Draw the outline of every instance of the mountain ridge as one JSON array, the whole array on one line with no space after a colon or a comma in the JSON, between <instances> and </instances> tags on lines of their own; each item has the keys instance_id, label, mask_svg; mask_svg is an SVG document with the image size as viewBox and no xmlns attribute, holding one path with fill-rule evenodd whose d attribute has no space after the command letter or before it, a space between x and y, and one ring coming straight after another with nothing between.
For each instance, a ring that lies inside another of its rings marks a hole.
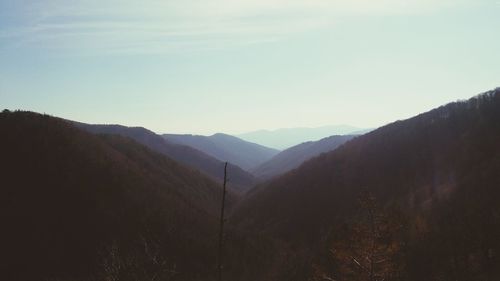
<instances>
[{"instance_id":1,"label":"mountain ridge","mask_svg":"<svg viewBox=\"0 0 500 281\"><path fill-rule=\"evenodd\" d=\"M496 280L492 276L500 277L500 268L491 266L494 258L476 259L471 262L474 257L484 256L489 251L500 251L500 245L494 237L500 235L499 207L497 202L500 197L500 145L500 90L496 89L476 96L468 100L450 103L405 120L397 121L354 139L334 151L322 154L308 161L298 168L252 190L238 207L231 218L234 223L248 231L256 230L262 235L269 235L286 242L298 251L304 251L302 265L326 263L331 254L326 243L352 221L359 210L357 203L360 194L369 191L382 208L397 208L407 217L404 235L408 235L405 254L411 262L405 264L412 280L427 280L443 276L462 276L457 280ZM301 278L310 277L315 268L305 266L299 271ZM433 258L419 249L433 247ZM456 267L457 251L461 254L460 266ZM472 242L482 241L480 246Z\"/></svg>"},{"instance_id":2,"label":"mountain ridge","mask_svg":"<svg viewBox=\"0 0 500 281\"><path fill-rule=\"evenodd\" d=\"M254 143L243 140L234 136L222 133L217 133L209 136L186 134L163 134L162 137L168 141L173 143L190 146L216 158L222 161L227 161L236 165L248 171L270 159L270 158L278 153L278 150L270 148Z\"/></svg>"},{"instance_id":3,"label":"mountain ridge","mask_svg":"<svg viewBox=\"0 0 500 281\"><path fill-rule=\"evenodd\" d=\"M203 152L188 146L170 143L155 133L143 127L129 127L118 125L84 124L86 123L73 122L79 127L95 134L117 134L132 138L142 144L179 162L194 168L220 182L224 179L223 170L224 162L221 161ZM230 187L244 193L255 185L256 179L249 173L229 162L228 169L231 175Z\"/></svg>"},{"instance_id":4,"label":"mountain ridge","mask_svg":"<svg viewBox=\"0 0 500 281\"><path fill-rule=\"evenodd\" d=\"M167 278L165 270L175 268L186 277L202 273L211 273L206 267L214 258L210 256L221 195L221 187L209 178L170 159L128 138L116 135L96 135L83 131L65 120L28 112L0 113L0 121L2 160L9 162L2 166L1 202L0 206L3 228L0 237L2 262L0 266L2 277L11 280L90 280L97 277L102 280L115 280L150 279L155 275ZM235 197L228 193L228 204L232 206ZM114 267L118 263L122 264L125 268ZM165 265L155 264L154 258Z\"/></svg>"},{"instance_id":5,"label":"mountain ridge","mask_svg":"<svg viewBox=\"0 0 500 281\"><path fill-rule=\"evenodd\" d=\"M309 141L289 148L277 154L273 158L257 167L250 172L256 176L265 180L287 172L298 167L306 161L323 153L331 151L342 145L346 142L356 137L355 135L338 135L334 136L330 136L317 141Z\"/></svg>"}]
</instances>

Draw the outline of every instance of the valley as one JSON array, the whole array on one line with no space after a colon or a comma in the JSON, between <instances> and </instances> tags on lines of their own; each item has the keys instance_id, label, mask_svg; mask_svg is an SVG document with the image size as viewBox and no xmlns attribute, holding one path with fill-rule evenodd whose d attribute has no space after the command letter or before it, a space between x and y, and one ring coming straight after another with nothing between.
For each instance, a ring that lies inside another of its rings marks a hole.
<instances>
[{"instance_id":1,"label":"valley","mask_svg":"<svg viewBox=\"0 0 500 281\"><path fill-rule=\"evenodd\" d=\"M221 133L209 136L193 135L159 134L142 127L87 124L33 112L4 110L0 115L2 168L1 207L3 230L0 235L2 245L0 275L6 280L216 280L217 242L224 163L229 161L226 224L224 231L223 280L370 280L498 280L500 276L500 204L500 88L463 101L453 102L405 120L396 121L361 135L334 135L320 140L305 142L281 151Z\"/></svg>"}]
</instances>

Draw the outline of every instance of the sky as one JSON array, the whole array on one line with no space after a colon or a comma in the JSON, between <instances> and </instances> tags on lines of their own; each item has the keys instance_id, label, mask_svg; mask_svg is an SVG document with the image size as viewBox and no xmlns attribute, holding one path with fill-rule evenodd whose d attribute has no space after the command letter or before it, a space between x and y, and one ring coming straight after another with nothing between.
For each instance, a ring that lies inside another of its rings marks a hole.
<instances>
[{"instance_id":1,"label":"sky","mask_svg":"<svg viewBox=\"0 0 500 281\"><path fill-rule=\"evenodd\" d=\"M407 118L449 102L465 99L500 86L500 1L494 0L173 0L0 0L0 108L30 110L84 122L143 126L159 133L184 133L207 134L223 132L236 134L253 130L347 124L363 128L377 127L393 121Z\"/></svg>"}]
</instances>

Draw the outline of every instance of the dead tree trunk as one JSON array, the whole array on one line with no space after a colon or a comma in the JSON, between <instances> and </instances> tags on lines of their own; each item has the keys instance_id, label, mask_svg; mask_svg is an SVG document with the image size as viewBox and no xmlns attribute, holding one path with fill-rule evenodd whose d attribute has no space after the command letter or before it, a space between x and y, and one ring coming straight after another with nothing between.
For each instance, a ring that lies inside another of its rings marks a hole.
<instances>
[{"instance_id":1,"label":"dead tree trunk","mask_svg":"<svg viewBox=\"0 0 500 281\"><path fill-rule=\"evenodd\" d=\"M219 235L218 260L218 281L222 281L222 253L223 249L224 235L223 231L225 219L224 220L225 199L226 193L227 171L227 165L228 163L226 161L224 168L224 176L223 187L222 202L221 206L220 223Z\"/></svg>"}]
</instances>

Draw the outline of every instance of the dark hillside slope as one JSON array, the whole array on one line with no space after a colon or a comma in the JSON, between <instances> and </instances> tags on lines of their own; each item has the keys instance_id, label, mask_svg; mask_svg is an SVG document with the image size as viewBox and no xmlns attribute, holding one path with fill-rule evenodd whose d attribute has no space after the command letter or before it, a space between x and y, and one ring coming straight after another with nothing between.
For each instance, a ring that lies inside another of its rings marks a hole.
<instances>
[{"instance_id":1,"label":"dark hillside slope","mask_svg":"<svg viewBox=\"0 0 500 281\"><path fill-rule=\"evenodd\" d=\"M116 134L129 137L157 152L161 153L179 162L192 167L221 182L223 178L223 172L224 162L221 161L203 152L188 146L171 143L167 141L160 136L142 127L127 127L119 125L94 125L79 123L74 123L79 127L95 134ZM239 167L230 163L228 166L228 172L230 175L231 186L237 191L244 192L251 188L255 184L255 180L253 176Z\"/></svg>"},{"instance_id":2,"label":"dark hillside slope","mask_svg":"<svg viewBox=\"0 0 500 281\"><path fill-rule=\"evenodd\" d=\"M208 178L136 143L130 139L117 136L95 136L74 127L68 122L48 116L25 112L0 113L0 154L2 158L0 194L0 219L2 223L0 234L0 280L150 280L154 275L166 281L175 269L176 280L193 280L203 275L211 280L214 265L217 217L220 203L220 187Z\"/></svg>"},{"instance_id":3,"label":"dark hillside slope","mask_svg":"<svg viewBox=\"0 0 500 281\"><path fill-rule=\"evenodd\" d=\"M300 144L287 149L281 152L268 161L259 166L255 169L251 171L256 177L263 179L269 179L278 175L282 174L298 167L304 162L322 153L334 150L346 142L355 137L354 135L337 135L324 138L318 141L311 141Z\"/></svg>"},{"instance_id":4,"label":"dark hillside slope","mask_svg":"<svg viewBox=\"0 0 500 281\"><path fill-rule=\"evenodd\" d=\"M430 233L410 241L416 245L408 251L416 255L408 270L414 274L412 280L433 280L441 275L447 276L444 280L499 280L484 276L500 276L500 263L496 253L500 253L500 243L495 237L500 237L500 118L500 88L467 100L449 104L407 120L395 122L351 141L335 151L324 154L307 162L297 169L253 191L231 219L247 229L256 229L284 240L299 248L313 249L312 253L318 253L333 226L333 232L348 217L357 211L357 197L364 190L371 192L383 205L396 204L412 215L418 214L426 218ZM430 247L431 252L415 254L420 249Z\"/></svg>"},{"instance_id":5,"label":"dark hillside slope","mask_svg":"<svg viewBox=\"0 0 500 281\"><path fill-rule=\"evenodd\" d=\"M227 161L247 170L254 168L270 159L280 151L243 140L227 134L218 133L210 136L190 135L168 134L161 135L168 141L174 143L190 146L206 153L222 161Z\"/></svg>"}]
</instances>

